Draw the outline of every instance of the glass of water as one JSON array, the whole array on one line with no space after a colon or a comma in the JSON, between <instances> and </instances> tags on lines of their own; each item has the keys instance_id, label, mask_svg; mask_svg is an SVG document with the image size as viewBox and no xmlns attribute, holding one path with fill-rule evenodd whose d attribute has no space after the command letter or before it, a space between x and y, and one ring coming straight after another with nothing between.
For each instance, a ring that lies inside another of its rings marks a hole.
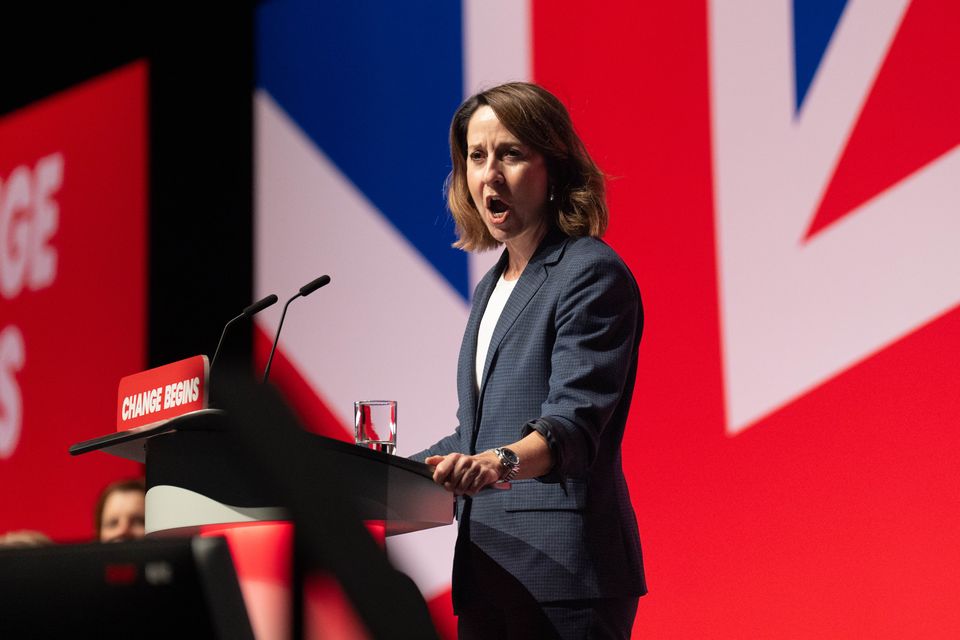
<instances>
[{"instance_id":1,"label":"glass of water","mask_svg":"<svg viewBox=\"0 0 960 640\"><path fill-rule=\"evenodd\" d=\"M392 400L368 400L354 402L355 418L355 441L357 445L391 455L395 453L397 436L397 402Z\"/></svg>"}]
</instances>

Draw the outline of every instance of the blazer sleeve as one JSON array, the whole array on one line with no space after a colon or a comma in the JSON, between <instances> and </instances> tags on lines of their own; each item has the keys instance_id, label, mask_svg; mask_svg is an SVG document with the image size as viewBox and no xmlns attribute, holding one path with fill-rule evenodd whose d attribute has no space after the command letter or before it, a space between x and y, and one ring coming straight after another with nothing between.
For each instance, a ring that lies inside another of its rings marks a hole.
<instances>
[{"instance_id":1,"label":"blazer sleeve","mask_svg":"<svg viewBox=\"0 0 960 640\"><path fill-rule=\"evenodd\" d=\"M570 275L559 299L555 316L555 341L552 353L548 396L541 408L541 417L524 426L523 435L535 430L545 436L554 456L555 464L552 474L563 478L585 476L596 455L600 437L621 400L629 376L634 373L642 321L642 311L638 288L628 268L615 256L604 256L598 260L582 260L574 262L567 271Z\"/></svg>"},{"instance_id":2,"label":"blazer sleeve","mask_svg":"<svg viewBox=\"0 0 960 640\"><path fill-rule=\"evenodd\" d=\"M460 434L461 430L459 424L453 433L443 438L426 449L410 456L408 458L422 463L428 457L435 455L445 455L454 452L460 451Z\"/></svg>"}]
</instances>

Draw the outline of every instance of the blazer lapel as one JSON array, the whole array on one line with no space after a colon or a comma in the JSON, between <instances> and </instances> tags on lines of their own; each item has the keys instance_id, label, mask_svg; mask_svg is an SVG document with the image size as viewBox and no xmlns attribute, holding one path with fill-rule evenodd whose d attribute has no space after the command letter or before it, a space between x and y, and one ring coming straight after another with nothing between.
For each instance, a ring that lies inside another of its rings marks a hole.
<instances>
[{"instance_id":1,"label":"blazer lapel","mask_svg":"<svg viewBox=\"0 0 960 640\"><path fill-rule=\"evenodd\" d=\"M502 312L495 328L485 360L480 390L477 397L478 407L481 400L490 374L491 365L503 339L519 316L547 278L547 265L557 263L568 238L558 231L552 231L545 237L537 251L524 269ZM476 337L474 333L474 360L476 357ZM501 261L505 265L506 250ZM497 271L498 280L503 269ZM481 318L477 318L477 327ZM484 300L483 309L487 306Z\"/></svg>"}]
</instances>

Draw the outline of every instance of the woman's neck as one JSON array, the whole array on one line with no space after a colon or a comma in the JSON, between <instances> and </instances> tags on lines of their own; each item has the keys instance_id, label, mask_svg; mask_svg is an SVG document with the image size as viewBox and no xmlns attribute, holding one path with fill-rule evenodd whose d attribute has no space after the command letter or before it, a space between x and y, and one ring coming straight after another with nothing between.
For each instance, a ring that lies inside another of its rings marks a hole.
<instances>
[{"instance_id":1,"label":"woman's neck","mask_svg":"<svg viewBox=\"0 0 960 640\"><path fill-rule=\"evenodd\" d=\"M544 220L541 224L517 237L504 241L508 254L508 262L503 274L505 280L514 280L518 279L534 254L548 231L548 223Z\"/></svg>"}]
</instances>

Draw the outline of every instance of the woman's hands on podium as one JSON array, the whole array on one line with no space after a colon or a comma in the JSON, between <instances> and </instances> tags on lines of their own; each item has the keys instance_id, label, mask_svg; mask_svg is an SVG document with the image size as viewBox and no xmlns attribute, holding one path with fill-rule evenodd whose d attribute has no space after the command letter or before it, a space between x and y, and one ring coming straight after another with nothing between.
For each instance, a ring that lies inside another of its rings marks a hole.
<instances>
[{"instance_id":1,"label":"woman's hands on podium","mask_svg":"<svg viewBox=\"0 0 960 640\"><path fill-rule=\"evenodd\" d=\"M455 453L431 456L425 459L425 463L434 467L433 481L456 495L474 496L484 488L511 489L510 482L500 482L503 466L493 450L473 455ZM545 438L539 433L534 431L515 443L506 446L518 455L520 463L518 472L512 479L534 478L547 474L553 468L554 462L552 454Z\"/></svg>"},{"instance_id":2,"label":"woman's hands on podium","mask_svg":"<svg viewBox=\"0 0 960 640\"><path fill-rule=\"evenodd\" d=\"M509 483L499 483L502 466L496 455L491 450L475 455L467 455L459 453L453 453L445 455L437 455L426 458L425 463L435 467L433 477L434 482L456 495L463 495L474 496L483 488L491 486L501 489L510 489Z\"/></svg>"}]
</instances>

